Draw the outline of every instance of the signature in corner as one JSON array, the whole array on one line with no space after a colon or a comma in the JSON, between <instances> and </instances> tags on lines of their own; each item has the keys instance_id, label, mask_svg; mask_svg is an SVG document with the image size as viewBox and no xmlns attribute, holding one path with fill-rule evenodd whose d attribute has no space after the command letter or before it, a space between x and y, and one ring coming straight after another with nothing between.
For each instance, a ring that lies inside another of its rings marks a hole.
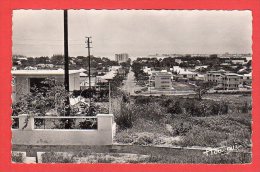
<instances>
[{"instance_id":1,"label":"signature in corner","mask_svg":"<svg viewBox=\"0 0 260 172\"><path fill-rule=\"evenodd\" d=\"M210 155L223 154L228 154L233 151L240 149L242 146L243 145L234 144L236 145L229 146L225 146L217 148L212 148L208 149L202 153L208 156Z\"/></svg>"}]
</instances>

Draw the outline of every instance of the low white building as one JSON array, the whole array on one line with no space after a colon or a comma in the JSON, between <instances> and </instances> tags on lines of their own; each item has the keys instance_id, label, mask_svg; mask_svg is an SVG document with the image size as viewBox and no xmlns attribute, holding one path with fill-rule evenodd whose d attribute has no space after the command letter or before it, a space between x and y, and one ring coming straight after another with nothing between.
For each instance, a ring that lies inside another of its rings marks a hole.
<instances>
[{"instance_id":1,"label":"low white building","mask_svg":"<svg viewBox=\"0 0 260 172\"><path fill-rule=\"evenodd\" d=\"M178 76L182 78L193 79L197 76L197 73L189 71L189 70L182 68L178 66L173 66L173 72L177 73L177 77Z\"/></svg>"},{"instance_id":2,"label":"low white building","mask_svg":"<svg viewBox=\"0 0 260 172\"><path fill-rule=\"evenodd\" d=\"M13 102L16 102L22 96L30 93L31 92L31 88L34 86L40 85L40 84L44 79L49 78L54 78L59 82L64 82L64 70L14 70L12 71L13 79L12 85L13 87L12 92L12 96ZM70 70L69 73L69 90L71 91L76 90L80 90L80 71L76 70Z\"/></svg>"}]
</instances>

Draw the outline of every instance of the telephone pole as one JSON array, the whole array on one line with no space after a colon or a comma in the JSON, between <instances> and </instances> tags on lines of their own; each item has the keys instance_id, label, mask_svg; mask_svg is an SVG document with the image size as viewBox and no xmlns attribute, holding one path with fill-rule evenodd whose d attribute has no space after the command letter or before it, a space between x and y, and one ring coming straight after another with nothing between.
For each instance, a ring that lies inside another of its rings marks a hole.
<instances>
[{"instance_id":1,"label":"telephone pole","mask_svg":"<svg viewBox=\"0 0 260 172\"><path fill-rule=\"evenodd\" d=\"M86 48L88 48L88 67L89 71L88 69L89 81L89 88L91 88L91 76L90 78L91 73L89 72L91 72L90 67L90 48L93 48L91 47L90 47L90 43L92 43L92 41L90 41L91 37L85 37L87 38L86 42L87 44Z\"/></svg>"},{"instance_id":2,"label":"telephone pole","mask_svg":"<svg viewBox=\"0 0 260 172\"><path fill-rule=\"evenodd\" d=\"M67 10L64 10L64 76L65 74L64 79L65 90L66 90L68 94L69 92L69 67L68 50L68 19ZM70 112L70 106L69 108L70 104L69 98L68 96L65 102L65 115L68 116L69 116Z\"/></svg>"},{"instance_id":3,"label":"telephone pole","mask_svg":"<svg viewBox=\"0 0 260 172\"><path fill-rule=\"evenodd\" d=\"M90 98L90 106L91 104L91 98L92 94L91 85L91 77L90 62L90 48L93 48L89 46L91 45L90 44L93 42L89 40L92 38L90 37L86 37L87 40L84 42L87 43L86 49L87 47L88 51L88 69L89 83Z\"/></svg>"}]
</instances>

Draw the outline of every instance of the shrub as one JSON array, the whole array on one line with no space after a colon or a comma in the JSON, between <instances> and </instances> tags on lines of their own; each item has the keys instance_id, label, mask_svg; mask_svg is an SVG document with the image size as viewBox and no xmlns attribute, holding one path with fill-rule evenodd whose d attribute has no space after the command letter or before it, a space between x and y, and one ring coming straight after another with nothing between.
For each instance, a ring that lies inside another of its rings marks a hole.
<instances>
[{"instance_id":1,"label":"shrub","mask_svg":"<svg viewBox=\"0 0 260 172\"><path fill-rule=\"evenodd\" d=\"M243 106L241 108L241 112L244 113L248 113L250 108L247 102L244 102Z\"/></svg>"},{"instance_id":2,"label":"shrub","mask_svg":"<svg viewBox=\"0 0 260 172\"><path fill-rule=\"evenodd\" d=\"M166 99L168 100L163 100L161 104L163 107L169 107L174 101L171 99Z\"/></svg>"},{"instance_id":3,"label":"shrub","mask_svg":"<svg viewBox=\"0 0 260 172\"><path fill-rule=\"evenodd\" d=\"M139 136L137 140L136 139L136 143L135 141L134 144L141 145L148 145L153 143L153 139L152 136L146 135L142 136Z\"/></svg>"},{"instance_id":4,"label":"shrub","mask_svg":"<svg viewBox=\"0 0 260 172\"><path fill-rule=\"evenodd\" d=\"M150 103L152 98L150 97L136 97L135 102L135 104L149 104Z\"/></svg>"},{"instance_id":5,"label":"shrub","mask_svg":"<svg viewBox=\"0 0 260 172\"><path fill-rule=\"evenodd\" d=\"M128 134L130 133L124 132L123 132L116 134L115 138L116 136L116 141L120 142L121 143L125 143L126 144L135 142L134 141L134 140L132 136L133 135Z\"/></svg>"},{"instance_id":6,"label":"shrub","mask_svg":"<svg viewBox=\"0 0 260 172\"><path fill-rule=\"evenodd\" d=\"M222 132L213 131L211 130L199 127L195 126L197 127L193 127L186 135L186 137L184 137L183 141L179 142L184 146L211 146L213 147L220 146L220 142L221 142L227 139L227 134L226 134Z\"/></svg>"},{"instance_id":7,"label":"shrub","mask_svg":"<svg viewBox=\"0 0 260 172\"><path fill-rule=\"evenodd\" d=\"M96 119L87 119L82 122L79 122L79 125L80 129L97 129L97 123Z\"/></svg>"},{"instance_id":8,"label":"shrub","mask_svg":"<svg viewBox=\"0 0 260 172\"><path fill-rule=\"evenodd\" d=\"M18 153L16 154L12 153L12 162L19 163L23 163L24 162L24 158L22 153Z\"/></svg>"},{"instance_id":9,"label":"shrub","mask_svg":"<svg viewBox=\"0 0 260 172\"><path fill-rule=\"evenodd\" d=\"M64 155L60 153L50 152L45 152L47 153L43 153L42 156L42 162L45 163L74 163L75 161L74 157L73 156L65 155Z\"/></svg>"},{"instance_id":10,"label":"shrub","mask_svg":"<svg viewBox=\"0 0 260 172\"><path fill-rule=\"evenodd\" d=\"M185 101L184 106L185 109L187 113L188 113L192 116L206 116L205 112L205 108L204 110L202 102L200 102L193 100L188 100L190 101Z\"/></svg>"},{"instance_id":11,"label":"shrub","mask_svg":"<svg viewBox=\"0 0 260 172\"><path fill-rule=\"evenodd\" d=\"M228 112L229 107L228 103L224 102L219 103L217 102L212 102L210 106L211 111L212 115L218 115L227 114Z\"/></svg>"},{"instance_id":12,"label":"shrub","mask_svg":"<svg viewBox=\"0 0 260 172\"><path fill-rule=\"evenodd\" d=\"M180 102L178 101L177 100L174 104L170 105L170 106L167 110L168 113L175 114L181 114L182 113L182 109L180 105Z\"/></svg>"},{"instance_id":13,"label":"shrub","mask_svg":"<svg viewBox=\"0 0 260 172\"><path fill-rule=\"evenodd\" d=\"M177 136L175 135L179 136L187 135L185 134L188 133L192 128L190 123L186 122L182 122L179 124L175 127L174 126L173 134L172 132L173 136Z\"/></svg>"},{"instance_id":14,"label":"shrub","mask_svg":"<svg viewBox=\"0 0 260 172\"><path fill-rule=\"evenodd\" d=\"M115 121L119 127L120 129L124 129L131 128L133 125L135 119L134 118L134 114L132 110L129 106L129 105L122 103L120 105L121 107L120 108L119 115L118 113L115 117Z\"/></svg>"}]
</instances>

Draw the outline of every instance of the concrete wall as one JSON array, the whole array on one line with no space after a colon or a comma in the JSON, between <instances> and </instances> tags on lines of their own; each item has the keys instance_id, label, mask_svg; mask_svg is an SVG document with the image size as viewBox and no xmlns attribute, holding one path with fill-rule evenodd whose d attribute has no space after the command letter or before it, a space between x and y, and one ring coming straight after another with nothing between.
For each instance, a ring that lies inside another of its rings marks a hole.
<instances>
[{"instance_id":1,"label":"concrete wall","mask_svg":"<svg viewBox=\"0 0 260 172\"><path fill-rule=\"evenodd\" d=\"M19 115L19 129L12 129L12 144L27 145L111 145L113 142L113 138L115 134L116 126L113 120L113 114L98 114L97 117L98 125L98 129L96 130L62 129L34 129L34 118L30 116L26 127L23 129L26 118L28 119L28 115Z\"/></svg>"}]
</instances>

